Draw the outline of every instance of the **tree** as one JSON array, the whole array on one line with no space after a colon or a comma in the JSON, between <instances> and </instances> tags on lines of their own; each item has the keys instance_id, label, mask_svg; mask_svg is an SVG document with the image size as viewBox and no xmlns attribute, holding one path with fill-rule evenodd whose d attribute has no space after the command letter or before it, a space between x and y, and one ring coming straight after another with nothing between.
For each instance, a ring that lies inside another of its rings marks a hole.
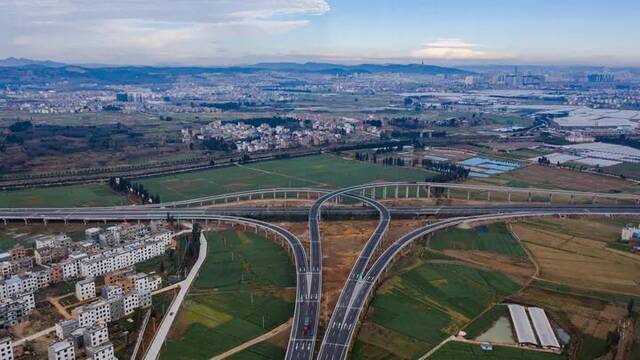
<instances>
[{"instance_id":1,"label":"tree","mask_svg":"<svg viewBox=\"0 0 640 360\"><path fill-rule=\"evenodd\" d=\"M165 272L165 268L164 261L160 261L159 270L160 273L164 273Z\"/></svg>"}]
</instances>

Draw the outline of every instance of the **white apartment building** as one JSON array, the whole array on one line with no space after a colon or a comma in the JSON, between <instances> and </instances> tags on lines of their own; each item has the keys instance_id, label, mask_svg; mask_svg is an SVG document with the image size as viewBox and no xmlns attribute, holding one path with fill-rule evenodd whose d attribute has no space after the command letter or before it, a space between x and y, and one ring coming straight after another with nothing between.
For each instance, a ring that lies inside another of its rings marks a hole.
<instances>
[{"instance_id":1,"label":"white apartment building","mask_svg":"<svg viewBox=\"0 0 640 360\"><path fill-rule=\"evenodd\" d=\"M96 297L96 288L94 278L88 278L81 281L76 282L75 287L75 294L77 299L81 301L87 300Z\"/></svg>"},{"instance_id":2,"label":"white apartment building","mask_svg":"<svg viewBox=\"0 0 640 360\"><path fill-rule=\"evenodd\" d=\"M48 351L48 360L75 360L75 353L73 344L71 342L64 340L53 343L49 346Z\"/></svg>"},{"instance_id":3,"label":"white apartment building","mask_svg":"<svg viewBox=\"0 0 640 360\"><path fill-rule=\"evenodd\" d=\"M131 291L124 295L123 301L124 303L124 315L128 315L134 312L139 306L139 301L138 292L136 291Z\"/></svg>"},{"instance_id":4,"label":"white apartment building","mask_svg":"<svg viewBox=\"0 0 640 360\"><path fill-rule=\"evenodd\" d=\"M151 275L144 273L138 273L132 276L132 281L136 290L143 290L154 291L160 288L162 280L159 275Z\"/></svg>"},{"instance_id":5,"label":"white apartment building","mask_svg":"<svg viewBox=\"0 0 640 360\"><path fill-rule=\"evenodd\" d=\"M108 326L104 323L98 323L91 327L86 329L83 335L84 343L86 347L96 347L105 343L109 341Z\"/></svg>"},{"instance_id":6,"label":"white apartment building","mask_svg":"<svg viewBox=\"0 0 640 360\"><path fill-rule=\"evenodd\" d=\"M110 304L103 300L100 300L84 306L79 307L73 310L74 317L76 317L79 321L79 327L88 327L93 325L97 322L109 323L111 320L111 313Z\"/></svg>"},{"instance_id":7,"label":"white apartment building","mask_svg":"<svg viewBox=\"0 0 640 360\"><path fill-rule=\"evenodd\" d=\"M96 347L87 347L86 352L89 360L112 360L116 359L114 354L113 343L108 342Z\"/></svg>"},{"instance_id":8,"label":"white apartment building","mask_svg":"<svg viewBox=\"0 0 640 360\"><path fill-rule=\"evenodd\" d=\"M116 297L124 295L124 293L123 289L119 286L112 285L110 286L104 286L102 289L102 297L106 300L110 300L116 298Z\"/></svg>"},{"instance_id":9,"label":"white apartment building","mask_svg":"<svg viewBox=\"0 0 640 360\"><path fill-rule=\"evenodd\" d=\"M0 339L0 360L13 360L14 358L12 347L12 342L10 337L6 337L2 339Z\"/></svg>"}]
</instances>

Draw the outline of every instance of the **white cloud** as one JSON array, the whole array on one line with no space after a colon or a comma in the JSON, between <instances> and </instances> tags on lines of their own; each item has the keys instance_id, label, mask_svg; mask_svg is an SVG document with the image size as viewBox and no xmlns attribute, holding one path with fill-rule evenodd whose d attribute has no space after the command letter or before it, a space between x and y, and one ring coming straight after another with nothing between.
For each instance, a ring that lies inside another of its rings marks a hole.
<instances>
[{"instance_id":1,"label":"white cloud","mask_svg":"<svg viewBox=\"0 0 640 360\"><path fill-rule=\"evenodd\" d=\"M313 17L323 15L331 9L325 0L116 0L107 1L83 0L0 0L0 54L25 56L79 62L130 63L146 63L179 61L190 62L189 57L208 63L215 63L217 57L223 53L234 52L236 57L251 50L253 44L268 41L271 36L284 34L308 25Z\"/></svg>"},{"instance_id":2,"label":"white cloud","mask_svg":"<svg viewBox=\"0 0 640 360\"><path fill-rule=\"evenodd\" d=\"M510 58L509 54L495 52L485 51L482 46L475 44L469 43L461 39L449 38L440 39L424 44L422 48L414 51L411 54L412 57L431 60L490 60Z\"/></svg>"}]
</instances>

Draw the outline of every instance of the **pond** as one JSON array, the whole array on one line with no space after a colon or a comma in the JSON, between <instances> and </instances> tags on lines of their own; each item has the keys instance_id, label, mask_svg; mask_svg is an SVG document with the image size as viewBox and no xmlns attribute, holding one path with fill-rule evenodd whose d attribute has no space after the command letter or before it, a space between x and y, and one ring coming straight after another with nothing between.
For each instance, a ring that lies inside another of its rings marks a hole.
<instances>
[{"instance_id":1,"label":"pond","mask_svg":"<svg viewBox=\"0 0 640 360\"><path fill-rule=\"evenodd\" d=\"M493 343L510 344L515 344L516 342L514 338L512 329L511 324L508 318L504 316L502 316L487 330L475 339L477 341L481 341Z\"/></svg>"}]
</instances>

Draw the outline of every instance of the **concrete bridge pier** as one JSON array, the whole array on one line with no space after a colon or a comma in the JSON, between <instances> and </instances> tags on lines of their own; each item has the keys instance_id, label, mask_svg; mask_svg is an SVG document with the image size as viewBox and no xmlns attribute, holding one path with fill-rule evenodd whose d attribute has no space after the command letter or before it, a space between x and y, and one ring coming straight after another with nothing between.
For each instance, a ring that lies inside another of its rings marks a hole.
<instances>
[{"instance_id":1,"label":"concrete bridge pier","mask_svg":"<svg viewBox=\"0 0 640 360\"><path fill-rule=\"evenodd\" d=\"M532 195L530 191L528 194L528 202L531 202L532 200Z\"/></svg>"},{"instance_id":2,"label":"concrete bridge pier","mask_svg":"<svg viewBox=\"0 0 640 360\"><path fill-rule=\"evenodd\" d=\"M262 193L260 195L262 200L263 198L264 200L264 193Z\"/></svg>"},{"instance_id":3,"label":"concrete bridge pier","mask_svg":"<svg viewBox=\"0 0 640 360\"><path fill-rule=\"evenodd\" d=\"M28 219L25 218L23 219L26 226L28 223Z\"/></svg>"},{"instance_id":4,"label":"concrete bridge pier","mask_svg":"<svg viewBox=\"0 0 640 360\"><path fill-rule=\"evenodd\" d=\"M371 198L375 200L376 198L376 189L377 188L373 187L371 189Z\"/></svg>"},{"instance_id":5,"label":"concrete bridge pier","mask_svg":"<svg viewBox=\"0 0 640 360\"><path fill-rule=\"evenodd\" d=\"M397 200L399 193L399 185L396 185L395 190L395 197Z\"/></svg>"},{"instance_id":6,"label":"concrete bridge pier","mask_svg":"<svg viewBox=\"0 0 640 360\"><path fill-rule=\"evenodd\" d=\"M470 199L470 191L467 191L467 201L471 200Z\"/></svg>"},{"instance_id":7,"label":"concrete bridge pier","mask_svg":"<svg viewBox=\"0 0 640 360\"><path fill-rule=\"evenodd\" d=\"M47 219L45 218L43 218L43 223L45 226L48 225Z\"/></svg>"},{"instance_id":8,"label":"concrete bridge pier","mask_svg":"<svg viewBox=\"0 0 640 360\"><path fill-rule=\"evenodd\" d=\"M406 186L405 187L405 198L409 198L409 190L410 186L408 185Z\"/></svg>"},{"instance_id":9,"label":"concrete bridge pier","mask_svg":"<svg viewBox=\"0 0 640 360\"><path fill-rule=\"evenodd\" d=\"M575 203L574 196L572 193L570 196L570 204L574 205L573 204Z\"/></svg>"},{"instance_id":10,"label":"concrete bridge pier","mask_svg":"<svg viewBox=\"0 0 640 360\"><path fill-rule=\"evenodd\" d=\"M487 193L487 201L491 201L491 193L489 190Z\"/></svg>"},{"instance_id":11,"label":"concrete bridge pier","mask_svg":"<svg viewBox=\"0 0 640 360\"><path fill-rule=\"evenodd\" d=\"M593 196L592 200L592 204L596 204L597 202L597 197L595 196Z\"/></svg>"},{"instance_id":12,"label":"concrete bridge pier","mask_svg":"<svg viewBox=\"0 0 640 360\"><path fill-rule=\"evenodd\" d=\"M416 188L416 196L419 200L421 194L420 193L421 186L418 185Z\"/></svg>"},{"instance_id":13,"label":"concrete bridge pier","mask_svg":"<svg viewBox=\"0 0 640 360\"><path fill-rule=\"evenodd\" d=\"M511 200L511 192L508 192L508 201L510 204Z\"/></svg>"},{"instance_id":14,"label":"concrete bridge pier","mask_svg":"<svg viewBox=\"0 0 640 360\"><path fill-rule=\"evenodd\" d=\"M428 186L427 189L427 198L428 200L431 196L431 186Z\"/></svg>"},{"instance_id":15,"label":"concrete bridge pier","mask_svg":"<svg viewBox=\"0 0 640 360\"><path fill-rule=\"evenodd\" d=\"M68 223L68 219L66 218L63 219L65 225L69 224Z\"/></svg>"},{"instance_id":16,"label":"concrete bridge pier","mask_svg":"<svg viewBox=\"0 0 640 360\"><path fill-rule=\"evenodd\" d=\"M2 220L4 225L6 226L7 224L7 219L3 218Z\"/></svg>"},{"instance_id":17,"label":"concrete bridge pier","mask_svg":"<svg viewBox=\"0 0 640 360\"><path fill-rule=\"evenodd\" d=\"M298 192L296 192L296 199L299 199L300 197L300 193Z\"/></svg>"},{"instance_id":18,"label":"concrete bridge pier","mask_svg":"<svg viewBox=\"0 0 640 360\"><path fill-rule=\"evenodd\" d=\"M549 196L549 200L547 201L551 204L553 201L553 194L550 193Z\"/></svg>"},{"instance_id":19,"label":"concrete bridge pier","mask_svg":"<svg viewBox=\"0 0 640 360\"><path fill-rule=\"evenodd\" d=\"M387 188L385 185L383 188L383 199L387 199Z\"/></svg>"},{"instance_id":20,"label":"concrete bridge pier","mask_svg":"<svg viewBox=\"0 0 640 360\"><path fill-rule=\"evenodd\" d=\"M450 188L447 188L447 199L450 199L451 195Z\"/></svg>"}]
</instances>

